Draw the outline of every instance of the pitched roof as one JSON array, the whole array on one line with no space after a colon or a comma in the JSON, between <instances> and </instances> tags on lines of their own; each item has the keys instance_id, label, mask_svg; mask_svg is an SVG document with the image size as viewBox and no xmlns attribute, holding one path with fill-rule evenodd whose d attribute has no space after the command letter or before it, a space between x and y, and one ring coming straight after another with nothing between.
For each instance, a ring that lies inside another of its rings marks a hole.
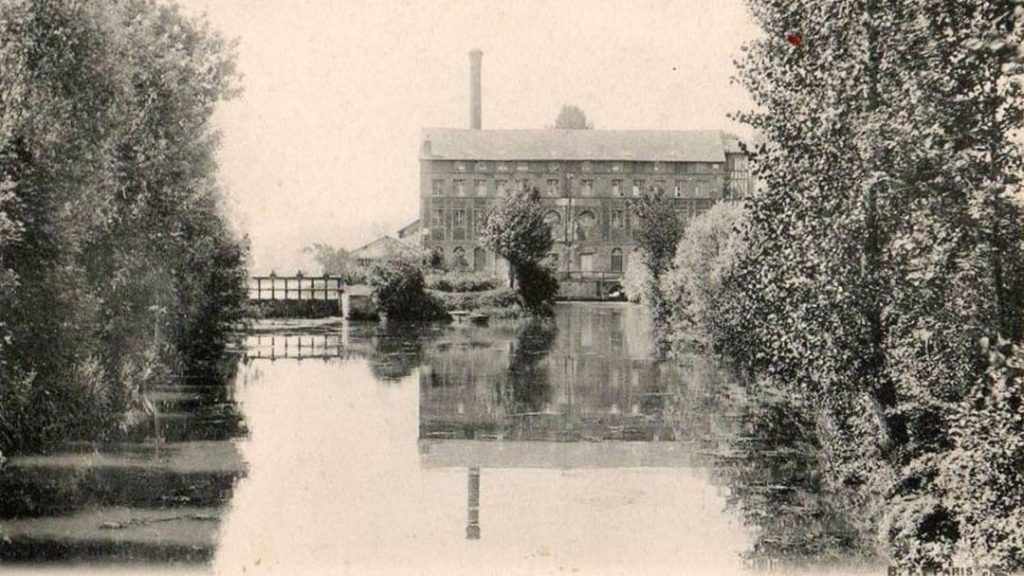
<instances>
[{"instance_id":1,"label":"pitched roof","mask_svg":"<svg viewBox=\"0 0 1024 576\"><path fill-rule=\"evenodd\" d=\"M420 219L415 220L397 231L398 238L404 238L410 234L417 232L420 228Z\"/></svg>"},{"instance_id":2,"label":"pitched roof","mask_svg":"<svg viewBox=\"0 0 1024 576\"><path fill-rule=\"evenodd\" d=\"M520 130L484 130L429 128L423 130L421 159L530 161L535 160L589 160L723 162L731 135L720 131L676 131L536 129Z\"/></svg>"},{"instance_id":3,"label":"pitched roof","mask_svg":"<svg viewBox=\"0 0 1024 576\"><path fill-rule=\"evenodd\" d=\"M406 249L406 245L397 239L388 236L384 236L350 252L350 257L356 259L379 259L389 257Z\"/></svg>"}]
</instances>

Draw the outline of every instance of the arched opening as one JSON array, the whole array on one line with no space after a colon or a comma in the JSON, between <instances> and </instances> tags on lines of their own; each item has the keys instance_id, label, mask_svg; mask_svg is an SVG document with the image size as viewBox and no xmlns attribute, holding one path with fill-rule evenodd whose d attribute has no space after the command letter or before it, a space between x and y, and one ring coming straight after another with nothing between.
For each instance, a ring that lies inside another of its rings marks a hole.
<instances>
[{"instance_id":1,"label":"arched opening","mask_svg":"<svg viewBox=\"0 0 1024 576\"><path fill-rule=\"evenodd\" d=\"M580 241L584 241L591 237L593 228L596 226L596 218L593 212L585 210L578 214L576 221L576 239Z\"/></svg>"},{"instance_id":2,"label":"arched opening","mask_svg":"<svg viewBox=\"0 0 1024 576\"><path fill-rule=\"evenodd\" d=\"M552 238L557 240L562 238L562 226L561 224L562 220L560 214L556 211L552 210L545 214L544 219L545 224L547 224L551 231Z\"/></svg>"},{"instance_id":3,"label":"arched opening","mask_svg":"<svg viewBox=\"0 0 1024 576\"><path fill-rule=\"evenodd\" d=\"M466 260L465 251L463 247L460 246L455 248L454 247L452 261L453 267L459 269L466 268L468 264Z\"/></svg>"},{"instance_id":4,"label":"arched opening","mask_svg":"<svg viewBox=\"0 0 1024 576\"><path fill-rule=\"evenodd\" d=\"M611 253L611 271L617 273L622 273L623 269L623 251L619 248L614 248Z\"/></svg>"}]
</instances>

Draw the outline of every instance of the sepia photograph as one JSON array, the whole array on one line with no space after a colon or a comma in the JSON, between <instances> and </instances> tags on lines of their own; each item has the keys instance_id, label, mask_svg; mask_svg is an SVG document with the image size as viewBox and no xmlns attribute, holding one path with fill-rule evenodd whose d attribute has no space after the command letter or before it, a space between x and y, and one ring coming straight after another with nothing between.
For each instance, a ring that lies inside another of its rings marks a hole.
<instances>
[{"instance_id":1,"label":"sepia photograph","mask_svg":"<svg viewBox=\"0 0 1024 576\"><path fill-rule=\"evenodd\" d=\"M1003 0L0 0L0 574L736 576L1001 576L1024 573L1024 1Z\"/></svg>"}]
</instances>

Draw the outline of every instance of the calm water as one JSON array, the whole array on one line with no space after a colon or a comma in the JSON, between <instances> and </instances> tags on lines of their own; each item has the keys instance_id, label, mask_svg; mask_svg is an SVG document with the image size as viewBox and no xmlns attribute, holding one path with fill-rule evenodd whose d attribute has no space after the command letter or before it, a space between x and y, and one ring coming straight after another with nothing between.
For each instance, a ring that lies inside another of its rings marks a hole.
<instances>
[{"instance_id":1,"label":"calm water","mask_svg":"<svg viewBox=\"0 0 1024 576\"><path fill-rule=\"evenodd\" d=\"M676 574L735 573L813 558L828 566L857 549L858 539L819 485L811 428L777 400L746 392L702 357L666 365L653 360L649 329L639 308L625 304L562 304L553 320L474 326L411 326L334 323L300 328L286 324L259 326L247 339L234 382L219 393L165 416L164 429L180 432L157 456L144 440L110 454L91 454L86 478L113 461L120 476L74 484L77 505L61 507L62 497L37 488L32 510L7 508L4 536L20 535L26 544L9 549L29 557L63 547L83 557L187 560L209 559L218 574L292 574L302 570L334 574ZM6 485L47 484L56 461L80 456L62 455L44 458L48 473L23 460L6 473Z\"/></svg>"}]
</instances>

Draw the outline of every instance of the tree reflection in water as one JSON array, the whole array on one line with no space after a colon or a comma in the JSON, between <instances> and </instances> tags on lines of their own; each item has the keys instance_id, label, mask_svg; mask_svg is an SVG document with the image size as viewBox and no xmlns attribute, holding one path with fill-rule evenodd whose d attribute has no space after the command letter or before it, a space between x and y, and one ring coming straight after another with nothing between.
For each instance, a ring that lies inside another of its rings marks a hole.
<instances>
[{"instance_id":1,"label":"tree reflection in water","mask_svg":"<svg viewBox=\"0 0 1024 576\"><path fill-rule=\"evenodd\" d=\"M718 466L720 477L730 488L729 504L737 509L747 525L756 529L756 538L747 558L754 565L816 566L842 564L870 564L876 562L871 537L849 521L852 516L844 509L842 496L829 489L822 477L822 447L818 440L815 423L808 410L797 405L781 394L751 384L746 387L746 400L741 406L741 433L732 439L732 452L720 456Z\"/></svg>"}]
</instances>

